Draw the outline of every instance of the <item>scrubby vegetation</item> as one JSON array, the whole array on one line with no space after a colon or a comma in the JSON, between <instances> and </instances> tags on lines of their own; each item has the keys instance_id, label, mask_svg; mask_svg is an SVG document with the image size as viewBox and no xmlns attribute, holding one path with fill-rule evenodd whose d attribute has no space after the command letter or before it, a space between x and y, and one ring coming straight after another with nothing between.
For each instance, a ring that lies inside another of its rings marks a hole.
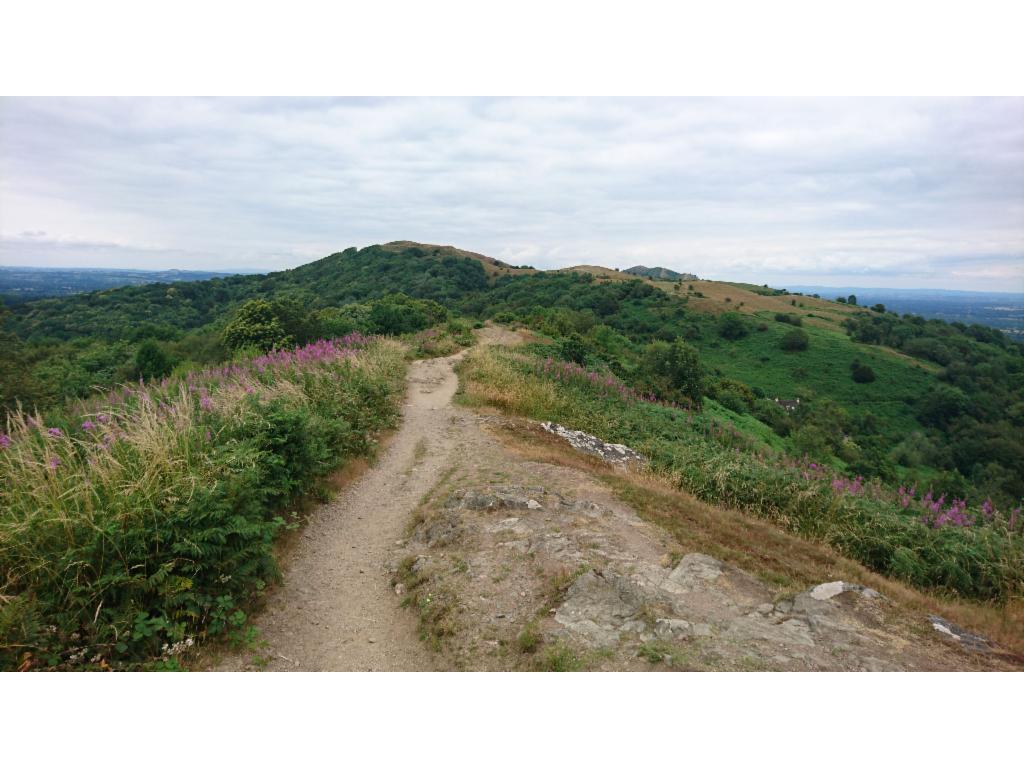
<instances>
[{"instance_id":1,"label":"scrubby vegetation","mask_svg":"<svg viewBox=\"0 0 1024 768\"><path fill-rule=\"evenodd\" d=\"M288 505L351 457L372 452L376 432L394 423L404 367L401 347L355 334L342 339L251 357L150 385L129 385L45 415L16 411L8 414L0 446L0 668L55 666L125 666L173 656L204 636L222 634L243 624L249 604L277 574L273 548L274 538L285 526Z\"/></svg>"},{"instance_id":2,"label":"scrubby vegetation","mask_svg":"<svg viewBox=\"0 0 1024 768\"><path fill-rule=\"evenodd\" d=\"M551 375L534 357L509 351L478 350L462 370L468 403L496 406L514 414L560 423L595 434L608 441L627 443L651 458L652 467L704 501L737 507L773 521L791 531L826 542L877 571L919 587L940 589L971 598L1003 600L1019 595L1024 584L1024 547L1021 511L985 503L971 508L963 502L846 475L813 461L791 457L772 448L773 440L748 422L706 400L703 413L642 399L598 376L597 384L585 375Z\"/></svg>"}]
</instances>

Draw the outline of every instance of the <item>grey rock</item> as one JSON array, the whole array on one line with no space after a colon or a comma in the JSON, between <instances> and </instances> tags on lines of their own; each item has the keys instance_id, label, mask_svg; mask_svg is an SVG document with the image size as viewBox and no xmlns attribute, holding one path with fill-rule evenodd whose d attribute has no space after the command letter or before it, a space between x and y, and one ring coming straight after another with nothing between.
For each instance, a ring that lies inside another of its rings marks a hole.
<instances>
[{"instance_id":1,"label":"grey rock","mask_svg":"<svg viewBox=\"0 0 1024 768\"><path fill-rule=\"evenodd\" d=\"M439 517L425 521L418 526L412 537L414 541L425 544L430 547L445 546L451 545L460 539L463 534L464 529L458 516L450 513L446 513Z\"/></svg>"},{"instance_id":2,"label":"grey rock","mask_svg":"<svg viewBox=\"0 0 1024 768\"><path fill-rule=\"evenodd\" d=\"M510 517L502 520L498 523L488 528L489 532L497 534L512 534L518 536L528 536L531 532L531 527L516 517Z\"/></svg>"},{"instance_id":3,"label":"grey rock","mask_svg":"<svg viewBox=\"0 0 1024 768\"><path fill-rule=\"evenodd\" d=\"M979 653L989 653L994 650L990 641L982 636L973 634L941 617L929 614L928 619L936 631L948 639L957 643L966 650Z\"/></svg>"},{"instance_id":4,"label":"grey rock","mask_svg":"<svg viewBox=\"0 0 1024 768\"><path fill-rule=\"evenodd\" d=\"M722 574L724 565L721 561L700 553L690 553L683 557L679 563L661 584L661 588L671 593L686 592L715 580Z\"/></svg>"},{"instance_id":5,"label":"grey rock","mask_svg":"<svg viewBox=\"0 0 1024 768\"><path fill-rule=\"evenodd\" d=\"M881 597L880 593L874 590L858 584L842 581L837 581L819 584L807 592L811 598L821 601L828 600L838 595L848 592L855 592L866 598L873 599Z\"/></svg>"},{"instance_id":6,"label":"grey rock","mask_svg":"<svg viewBox=\"0 0 1024 768\"><path fill-rule=\"evenodd\" d=\"M516 509L531 510L542 509L543 505L532 496L545 494L544 488L517 486L499 485L481 489L459 489L452 493L443 505L449 510L464 509L480 511L507 509Z\"/></svg>"},{"instance_id":7,"label":"grey rock","mask_svg":"<svg viewBox=\"0 0 1024 768\"><path fill-rule=\"evenodd\" d=\"M555 611L554 619L566 632L595 647L609 647L615 645L623 632L643 631L645 625L639 619L639 614L644 605L645 595L635 583L617 574L590 571L580 576L568 590L565 601Z\"/></svg>"},{"instance_id":8,"label":"grey rock","mask_svg":"<svg viewBox=\"0 0 1024 768\"><path fill-rule=\"evenodd\" d=\"M597 456L611 464L646 463L646 459L634 450L625 445L608 443L593 435L577 430L573 430L552 422L542 422L540 426L545 430L560 437L569 443L573 448L582 452Z\"/></svg>"}]
</instances>

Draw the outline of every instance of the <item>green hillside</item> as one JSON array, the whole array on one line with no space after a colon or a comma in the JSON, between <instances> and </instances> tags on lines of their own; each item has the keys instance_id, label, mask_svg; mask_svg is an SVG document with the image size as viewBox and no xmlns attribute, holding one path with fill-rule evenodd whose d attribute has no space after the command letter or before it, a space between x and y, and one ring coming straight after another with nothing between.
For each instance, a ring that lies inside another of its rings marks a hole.
<instances>
[{"instance_id":1,"label":"green hillside","mask_svg":"<svg viewBox=\"0 0 1024 768\"><path fill-rule=\"evenodd\" d=\"M635 278L613 270L585 267L548 272L517 268L482 255L454 248L401 241L359 249L352 248L291 270L174 285L135 286L19 305L6 318L0 367L0 405L48 409L124 381L155 378L230 359L246 345L267 348L352 332L398 334L417 331L450 317L520 323L540 334L542 353L577 363L662 399L699 405L698 391L752 435L767 429L790 454L814 457L848 473L934 488L936 493L1017 503L1024 494L1024 451L1017 436L1024 425L1024 362L1020 348L992 329L896 315L749 285L699 281L689 284ZM695 349L698 363L685 386L668 370L686 349ZM781 408L775 400L800 400L799 407Z\"/></svg>"}]
</instances>

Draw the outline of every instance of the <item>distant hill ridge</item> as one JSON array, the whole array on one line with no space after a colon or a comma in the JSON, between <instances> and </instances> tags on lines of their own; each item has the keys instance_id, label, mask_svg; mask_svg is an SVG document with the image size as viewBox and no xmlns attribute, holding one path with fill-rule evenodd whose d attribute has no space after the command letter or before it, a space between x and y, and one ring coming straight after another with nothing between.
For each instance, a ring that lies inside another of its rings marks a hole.
<instances>
[{"instance_id":1,"label":"distant hill ridge","mask_svg":"<svg viewBox=\"0 0 1024 768\"><path fill-rule=\"evenodd\" d=\"M680 273L664 267L649 267L638 265L622 271L629 274L661 280L677 281L690 280L698 280L697 275L690 273Z\"/></svg>"}]
</instances>

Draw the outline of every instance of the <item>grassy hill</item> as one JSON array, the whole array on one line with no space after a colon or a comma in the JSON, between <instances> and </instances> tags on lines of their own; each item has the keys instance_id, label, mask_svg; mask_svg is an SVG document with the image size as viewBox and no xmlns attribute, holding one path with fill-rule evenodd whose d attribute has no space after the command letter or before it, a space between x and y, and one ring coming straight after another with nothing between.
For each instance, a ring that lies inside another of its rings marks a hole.
<instances>
[{"instance_id":1,"label":"grassy hill","mask_svg":"<svg viewBox=\"0 0 1024 768\"><path fill-rule=\"evenodd\" d=\"M268 551L283 507L343 460L369 452L373 432L393 422L405 353L380 336L403 336L409 354L444 354L469 343L469 325L487 321L528 328L531 341L520 349L474 355L464 371L467 395L531 418L552 419L643 450L657 472L706 501L740 509L810 538L820 539L881 573L958 598L1006 603L1024 594L1021 499L1024 495L1024 349L991 328L903 316L750 284L657 280L590 265L550 271L521 268L453 247L396 242L339 252L289 271L166 285L144 285L23 303L6 314L0 338L0 495L0 580L18 585L18 600L0 603L0 667L20 663L13 644L3 651L3 633L46 647L45 626L57 615L65 648L101 605L104 630L92 640L133 658L148 658L160 642L179 642L194 627L228 628L274 570ZM147 562L142 580L105 556L109 541ZM105 564L100 580L74 577L74 569L94 560ZM166 513L167 527L146 529L146 511ZM198 556L191 543L198 535L214 542ZM160 559L165 548L184 548L174 562Z\"/></svg>"},{"instance_id":2,"label":"grassy hill","mask_svg":"<svg viewBox=\"0 0 1024 768\"><path fill-rule=\"evenodd\" d=\"M5 352L0 361L0 403L46 407L153 372L138 359L144 346L169 370L219 363L234 354L223 333L242 308L263 300L264 321L283 323L276 338L300 341L350 332L405 332L440 314L523 323L548 339L548 353L612 375L628 385L675 398L682 392L649 362L660 344L683 344L696 350L704 373L700 382L713 403L733 414L737 423L769 430L794 453L807 453L852 473L932 486L951 495L994 494L1006 502L1024 495L1024 455L1015 434L1024 424L1024 371L1020 350L990 329L899 316L753 284L643 278L609 268L584 265L553 271L518 268L487 256L447 246L397 241L360 249L351 248L287 271L177 284L134 286L18 305L7 319ZM438 304L436 310L386 301L395 292ZM779 410L774 399L801 399L797 412ZM871 381L854 381L855 370Z\"/></svg>"}]
</instances>

